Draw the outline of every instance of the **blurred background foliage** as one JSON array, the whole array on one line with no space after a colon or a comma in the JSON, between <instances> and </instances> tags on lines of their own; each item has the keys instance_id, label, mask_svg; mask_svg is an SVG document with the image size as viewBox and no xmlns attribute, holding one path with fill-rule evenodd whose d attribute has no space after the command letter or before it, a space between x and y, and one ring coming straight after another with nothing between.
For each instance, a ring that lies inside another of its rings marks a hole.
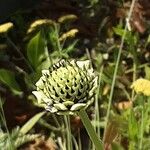
<instances>
[{"instance_id":1,"label":"blurred background foliage","mask_svg":"<svg viewBox=\"0 0 150 150\"><path fill-rule=\"evenodd\" d=\"M45 0L39 1L31 0L27 1L7 0L0 0L0 23L3 24L7 22L13 23L13 27L4 32L0 30L0 94L2 98L1 102L0 137L0 147L6 145L6 149L32 149L40 148L41 143L44 148L49 150L60 149L66 150L67 141L66 139L67 131L66 129L68 121L71 125L73 149L94 149L92 145L89 141L86 133L80 120L77 116L72 116L69 122L65 117L57 116L50 114L39 114L43 109L36 103L36 99L31 93L35 88L35 84L41 75L41 70L47 69L60 59L76 59L81 60L90 59L93 66L99 75L100 81L100 85L97 94L96 102L88 109L88 113L97 132L103 140L106 150L113 149L129 149L131 150L140 148L147 150L150 146L149 135L150 137L149 104L149 98L142 95L138 95L133 92L130 87L133 81L140 77L150 79L150 34L150 24L149 20L150 16L150 4L148 0L142 0L136 1L132 13L130 20L127 20L128 13L131 5L131 0L80 0L82 1L72 0L69 1L65 0ZM127 31L124 40L124 44L121 55L112 99L110 116L107 128L105 122L114 72L121 40L123 37L126 23L127 25ZM23 135L21 132L22 130L26 132ZM22 140L18 141L20 136ZM28 141L36 141L33 143Z\"/></svg>"}]
</instances>

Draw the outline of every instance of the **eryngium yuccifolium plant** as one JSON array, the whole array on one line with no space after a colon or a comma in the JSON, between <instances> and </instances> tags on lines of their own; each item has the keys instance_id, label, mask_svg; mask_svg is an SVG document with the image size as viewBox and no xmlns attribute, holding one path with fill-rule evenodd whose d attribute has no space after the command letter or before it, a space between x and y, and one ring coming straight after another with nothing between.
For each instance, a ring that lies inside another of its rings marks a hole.
<instances>
[{"instance_id":1,"label":"eryngium yuccifolium plant","mask_svg":"<svg viewBox=\"0 0 150 150\"><path fill-rule=\"evenodd\" d=\"M98 78L95 74L88 60L84 61L74 61L76 60L68 61L62 60L57 63L57 64L53 65L52 69L42 71L42 76L36 84L37 88L37 91L33 91L33 93L37 98L39 104L45 107L45 109L51 112L51 113L64 114L73 114L78 111L86 108L93 102L94 98L95 90L97 87L97 82Z\"/></svg>"}]
</instances>

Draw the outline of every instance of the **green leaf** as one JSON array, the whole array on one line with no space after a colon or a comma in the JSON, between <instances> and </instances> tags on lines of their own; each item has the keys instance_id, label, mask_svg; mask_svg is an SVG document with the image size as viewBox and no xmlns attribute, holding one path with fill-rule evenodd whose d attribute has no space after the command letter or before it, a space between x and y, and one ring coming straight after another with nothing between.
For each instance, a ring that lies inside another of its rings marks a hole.
<instances>
[{"instance_id":1,"label":"green leaf","mask_svg":"<svg viewBox=\"0 0 150 150\"><path fill-rule=\"evenodd\" d=\"M136 45L137 43L137 38L132 32L127 30L125 34L125 41L130 45L131 44L132 45ZM113 29L116 35L119 35L117 36L123 37L125 30L119 27L113 27Z\"/></svg>"},{"instance_id":2,"label":"green leaf","mask_svg":"<svg viewBox=\"0 0 150 150\"><path fill-rule=\"evenodd\" d=\"M20 130L20 133L25 134L30 130L32 129L32 128L37 122L46 112L44 111L42 112L41 112L32 117Z\"/></svg>"},{"instance_id":3,"label":"green leaf","mask_svg":"<svg viewBox=\"0 0 150 150\"><path fill-rule=\"evenodd\" d=\"M145 45L146 48L150 43L150 36L149 34Z\"/></svg>"},{"instance_id":4,"label":"green leaf","mask_svg":"<svg viewBox=\"0 0 150 150\"><path fill-rule=\"evenodd\" d=\"M48 41L51 46L52 46L52 50L57 51L55 50L59 50L59 33L58 35L59 31L59 26L55 24L55 26L50 28L48 35Z\"/></svg>"},{"instance_id":5,"label":"green leaf","mask_svg":"<svg viewBox=\"0 0 150 150\"><path fill-rule=\"evenodd\" d=\"M135 115L133 111L134 110L130 110L129 122L128 127L128 134L130 139L134 141L137 137L139 133L138 131L139 131L138 127L138 123L135 117Z\"/></svg>"},{"instance_id":6,"label":"green leaf","mask_svg":"<svg viewBox=\"0 0 150 150\"><path fill-rule=\"evenodd\" d=\"M75 40L73 43L69 44L69 46L67 48L63 49L64 54L65 53L69 53L73 52L78 41L79 40Z\"/></svg>"},{"instance_id":7,"label":"green leaf","mask_svg":"<svg viewBox=\"0 0 150 150\"><path fill-rule=\"evenodd\" d=\"M150 67L146 66L145 67L145 78L149 80L150 80Z\"/></svg>"},{"instance_id":8,"label":"green leaf","mask_svg":"<svg viewBox=\"0 0 150 150\"><path fill-rule=\"evenodd\" d=\"M4 84L10 88L15 94L20 94L21 91L19 86L15 78L15 76L14 72L4 69L0 69L0 82Z\"/></svg>"},{"instance_id":9,"label":"green leaf","mask_svg":"<svg viewBox=\"0 0 150 150\"><path fill-rule=\"evenodd\" d=\"M40 64L41 66L42 61L45 57L45 52L46 42L43 36L41 31L39 31L29 42L27 48L27 56L31 64L36 71L38 67Z\"/></svg>"}]
</instances>

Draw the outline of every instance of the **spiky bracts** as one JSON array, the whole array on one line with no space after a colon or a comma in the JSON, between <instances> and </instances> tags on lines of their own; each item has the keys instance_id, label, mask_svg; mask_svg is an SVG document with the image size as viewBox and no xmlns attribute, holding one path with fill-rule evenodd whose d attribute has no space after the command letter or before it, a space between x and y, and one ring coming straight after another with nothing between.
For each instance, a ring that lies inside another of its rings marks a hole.
<instances>
[{"instance_id":1,"label":"spiky bracts","mask_svg":"<svg viewBox=\"0 0 150 150\"><path fill-rule=\"evenodd\" d=\"M46 109L52 113L63 114L72 114L81 109L85 109L86 108L93 102L94 98L95 90L97 87L97 77L94 72L92 66L91 68L90 63L88 60L84 61L68 61L62 60L56 64L53 65L52 69L48 70L43 70L42 72L42 76L36 84L37 88L37 91L33 91L33 94L37 97L38 101L38 103L42 104Z\"/></svg>"}]
</instances>

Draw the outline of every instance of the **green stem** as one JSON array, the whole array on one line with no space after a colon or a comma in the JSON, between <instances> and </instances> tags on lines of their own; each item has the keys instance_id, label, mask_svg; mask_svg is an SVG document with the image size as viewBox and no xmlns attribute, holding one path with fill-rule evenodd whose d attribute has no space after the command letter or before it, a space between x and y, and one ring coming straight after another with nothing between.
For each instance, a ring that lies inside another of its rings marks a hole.
<instances>
[{"instance_id":1,"label":"green stem","mask_svg":"<svg viewBox=\"0 0 150 150\"><path fill-rule=\"evenodd\" d=\"M34 71L32 67L29 63L28 61L18 48L8 36L7 37L7 42L15 49L13 50L17 50L16 51L22 58L26 64L30 69L33 73Z\"/></svg>"},{"instance_id":2,"label":"green stem","mask_svg":"<svg viewBox=\"0 0 150 150\"><path fill-rule=\"evenodd\" d=\"M84 111L86 110L80 110L78 113L78 114L80 117L83 123L84 127L85 127L90 138L93 143L94 143L96 150L103 150L103 146L102 143L98 137L89 119L86 112Z\"/></svg>"},{"instance_id":3,"label":"green stem","mask_svg":"<svg viewBox=\"0 0 150 150\"><path fill-rule=\"evenodd\" d=\"M78 130L78 144L79 150L82 150L81 138L80 133L80 127Z\"/></svg>"},{"instance_id":4,"label":"green stem","mask_svg":"<svg viewBox=\"0 0 150 150\"><path fill-rule=\"evenodd\" d=\"M114 92L114 90L116 79L117 74L119 66L121 55L124 44L125 39L128 26L127 27L127 23L126 23L122 37L120 47L119 49L117 58L114 72L112 82L110 94L109 99L107 111L105 124L104 133L103 139L105 138L106 130L109 118L110 112L112 101L113 96ZM131 18L132 13L134 6L134 5L136 1L137 0L132 0L132 2L129 12L128 16L128 20L132 19Z\"/></svg>"},{"instance_id":5,"label":"green stem","mask_svg":"<svg viewBox=\"0 0 150 150\"><path fill-rule=\"evenodd\" d=\"M144 130L143 132L144 128L143 130L144 122L144 110L142 108L142 115L141 124L140 131L141 129L140 134L140 136L139 149L142 150L143 142L143 134Z\"/></svg>"},{"instance_id":6,"label":"green stem","mask_svg":"<svg viewBox=\"0 0 150 150\"><path fill-rule=\"evenodd\" d=\"M133 67L133 83L136 79L136 73L137 67L135 66L137 66L134 60ZM135 92L132 88L131 99L133 102L134 100L134 98Z\"/></svg>"},{"instance_id":7,"label":"green stem","mask_svg":"<svg viewBox=\"0 0 150 150\"><path fill-rule=\"evenodd\" d=\"M8 136L8 146L9 150L13 150L15 147L14 148L14 143L12 141L9 131L7 127L7 125L4 112L3 108L2 104L3 106L2 101L3 101L1 97L0 98L0 112L1 110L0 114L0 118L2 122L3 123L6 130L6 132Z\"/></svg>"},{"instance_id":8,"label":"green stem","mask_svg":"<svg viewBox=\"0 0 150 150\"><path fill-rule=\"evenodd\" d=\"M143 141L144 127L144 117L148 117L147 116L145 112L145 110L144 103L145 105L144 100L143 98L142 101L143 99L142 104L141 116L141 120L140 131L140 136L139 140L140 138L139 143L139 149L142 150L143 145Z\"/></svg>"},{"instance_id":9,"label":"green stem","mask_svg":"<svg viewBox=\"0 0 150 150\"><path fill-rule=\"evenodd\" d=\"M64 116L64 118L66 126L67 140L67 146L68 146L67 150L72 150L72 142L71 133L70 124L70 120L69 116Z\"/></svg>"},{"instance_id":10,"label":"green stem","mask_svg":"<svg viewBox=\"0 0 150 150\"><path fill-rule=\"evenodd\" d=\"M99 93L100 90L102 77L103 69L103 67L104 69L103 64L99 72L99 76L98 80L99 78L98 82L98 86L96 94L95 103L95 119L94 117L95 121L100 122L100 116L99 111L100 113L99 103L100 91ZM96 127L95 125L96 134L97 132L99 139L100 137L100 126Z\"/></svg>"}]
</instances>

